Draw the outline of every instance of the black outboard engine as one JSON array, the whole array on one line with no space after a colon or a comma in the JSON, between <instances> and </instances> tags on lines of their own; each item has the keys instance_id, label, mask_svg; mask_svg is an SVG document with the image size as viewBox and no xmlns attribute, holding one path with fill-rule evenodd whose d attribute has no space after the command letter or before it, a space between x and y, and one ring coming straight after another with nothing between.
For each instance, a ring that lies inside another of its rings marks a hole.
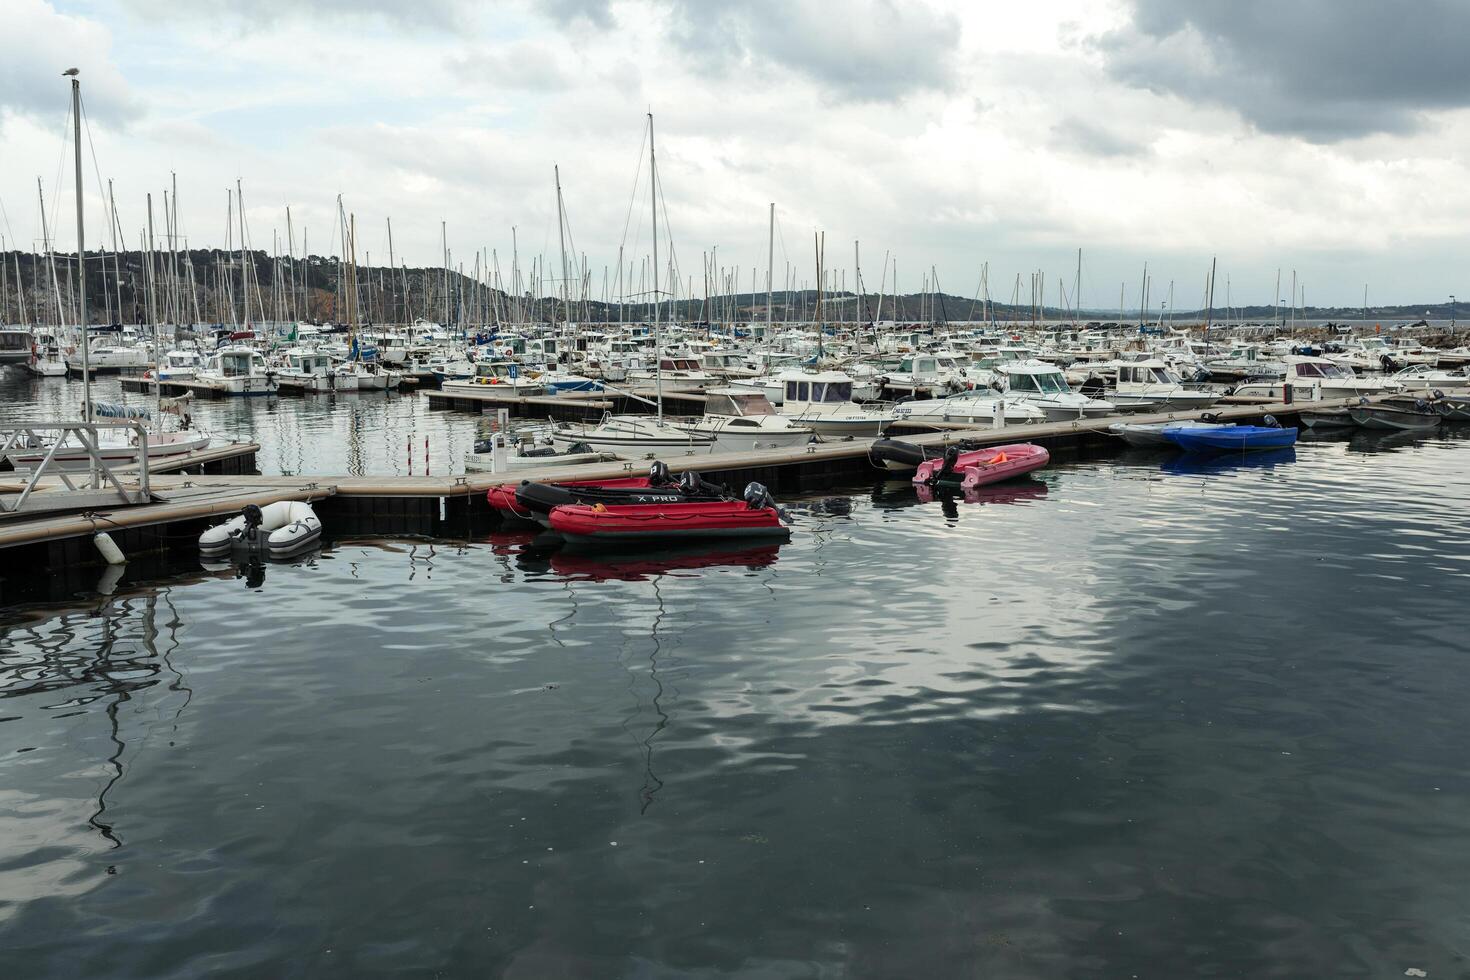
<instances>
[{"instance_id":1,"label":"black outboard engine","mask_svg":"<svg viewBox=\"0 0 1470 980\"><path fill-rule=\"evenodd\" d=\"M1383 370L1392 372L1397 369L1397 364L1389 354L1383 354L1380 358L1380 363Z\"/></svg>"},{"instance_id":2,"label":"black outboard engine","mask_svg":"<svg viewBox=\"0 0 1470 980\"><path fill-rule=\"evenodd\" d=\"M1272 415L1267 415L1262 419L1264 427L1273 428L1282 428L1281 423Z\"/></svg>"},{"instance_id":3,"label":"black outboard engine","mask_svg":"<svg viewBox=\"0 0 1470 980\"><path fill-rule=\"evenodd\" d=\"M698 494L703 483L702 478L698 472L690 470L681 474L678 484L680 491L686 495L692 496Z\"/></svg>"},{"instance_id":4,"label":"black outboard engine","mask_svg":"<svg viewBox=\"0 0 1470 980\"><path fill-rule=\"evenodd\" d=\"M1417 398L1414 403L1416 410L1427 413L1430 409L1429 402L1422 398Z\"/></svg>"},{"instance_id":5,"label":"black outboard engine","mask_svg":"<svg viewBox=\"0 0 1470 980\"><path fill-rule=\"evenodd\" d=\"M776 503L765 486L757 482L750 482L746 487L743 494L743 498L749 510L759 510L767 508L777 509Z\"/></svg>"},{"instance_id":6,"label":"black outboard engine","mask_svg":"<svg viewBox=\"0 0 1470 980\"><path fill-rule=\"evenodd\" d=\"M253 544L257 538L259 529L263 522L263 514L261 508L254 504L247 504L241 509L245 524L244 538Z\"/></svg>"},{"instance_id":7,"label":"black outboard engine","mask_svg":"<svg viewBox=\"0 0 1470 980\"><path fill-rule=\"evenodd\" d=\"M648 479L651 486L666 486L673 482L672 476L667 466L664 462L655 460L650 466Z\"/></svg>"},{"instance_id":8,"label":"black outboard engine","mask_svg":"<svg viewBox=\"0 0 1470 980\"><path fill-rule=\"evenodd\" d=\"M960 454L959 446L949 446L945 451L941 466L928 480L930 485L936 484L951 476L955 470Z\"/></svg>"}]
</instances>

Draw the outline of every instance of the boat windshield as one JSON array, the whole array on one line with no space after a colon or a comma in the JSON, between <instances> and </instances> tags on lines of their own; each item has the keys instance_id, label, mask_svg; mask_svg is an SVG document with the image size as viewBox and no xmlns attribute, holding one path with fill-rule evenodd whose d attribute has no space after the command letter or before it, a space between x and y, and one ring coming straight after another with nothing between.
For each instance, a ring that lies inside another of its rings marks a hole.
<instances>
[{"instance_id":1,"label":"boat windshield","mask_svg":"<svg viewBox=\"0 0 1470 980\"><path fill-rule=\"evenodd\" d=\"M819 400L831 403L840 403L852 401L852 382L830 382L825 385L825 395L819 398L814 395L814 400ZM814 386L815 389L821 386Z\"/></svg>"},{"instance_id":2,"label":"boat windshield","mask_svg":"<svg viewBox=\"0 0 1470 980\"><path fill-rule=\"evenodd\" d=\"M1180 379L1165 368L1156 367L1152 369L1152 380L1158 383L1167 384L1178 384Z\"/></svg>"},{"instance_id":3,"label":"boat windshield","mask_svg":"<svg viewBox=\"0 0 1470 980\"><path fill-rule=\"evenodd\" d=\"M1028 374L1022 373L1010 375L1009 390L1020 392L1032 392L1044 394L1057 394L1068 393L1070 390L1061 372L1040 372Z\"/></svg>"},{"instance_id":4,"label":"boat windshield","mask_svg":"<svg viewBox=\"0 0 1470 980\"><path fill-rule=\"evenodd\" d=\"M763 394L756 393L746 394L728 394L719 393L709 395L704 414L711 415L746 417L751 417L774 414L772 407Z\"/></svg>"}]
</instances>

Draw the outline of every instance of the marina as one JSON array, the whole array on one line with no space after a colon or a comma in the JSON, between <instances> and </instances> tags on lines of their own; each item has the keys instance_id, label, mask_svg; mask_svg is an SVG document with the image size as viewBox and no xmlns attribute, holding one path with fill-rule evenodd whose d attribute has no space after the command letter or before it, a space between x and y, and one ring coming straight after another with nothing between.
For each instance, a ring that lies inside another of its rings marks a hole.
<instances>
[{"instance_id":1,"label":"marina","mask_svg":"<svg viewBox=\"0 0 1470 980\"><path fill-rule=\"evenodd\" d=\"M1470 164L1454 149L1470 76L1453 41L1470 31L1459 9L1323 11L1289 0L1272 26L1187 3L1007 7L853 0L837 23L821 5L611 3L243 6L149 11L20 0L0 112L0 962L6 979L258 977L750 978L1466 976L1470 625L1470 335L1461 301Z\"/></svg>"}]
</instances>

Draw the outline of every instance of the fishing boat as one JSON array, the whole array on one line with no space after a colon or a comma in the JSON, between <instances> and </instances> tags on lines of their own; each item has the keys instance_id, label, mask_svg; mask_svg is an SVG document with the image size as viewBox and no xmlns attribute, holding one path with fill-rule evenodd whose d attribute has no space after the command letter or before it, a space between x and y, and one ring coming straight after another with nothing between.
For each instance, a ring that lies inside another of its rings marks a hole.
<instances>
[{"instance_id":1,"label":"fishing boat","mask_svg":"<svg viewBox=\"0 0 1470 980\"><path fill-rule=\"evenodd\" d=\"M1432 429L1439 425L1444 416L1426 399L1416 399L1412 404L1400 402L1394 403L1370 403L1365 399L1358 405L1349 407L1348 411L1354 424L1366 429L1389 431L1412 431Z\"/></svg>"},{"instance_id":2,"label":"fishing boat","mask_svg":"<svg viewBox=\"0 0 1470 980\"><path fill-rule=\"evenodd\" d=\"M213 354L196 374L195 383L200 387L218 394L233 396L275 395L278 390L277 374L267 364L263 356L252 348L240 346L231 346L220 349Z\"/></svg>"},{"instance_id":3,"label":"fishing boat","mask_svg":"<svg viewBox=\"0 0 1470 980\"><path fill-rule=\"evenodd\" d=\"M356 379L350 375L340 376L333 366L330 356L324 352L308 349L292 349L286 351L276 373L278 386L284 389L315 393L343 390L356 390Z\"/></svg>"},{"instance_id":4,"label":"fishing boat","mask_svg":"<svg viewBox=\"0 0 1470 980\"><path fill-rule=\"evenodd\" d=\"M746 390L728 387L712 389L708 392L703 417L685 422L674 422L677 427L692 434L714 438L716 451L732 451L786 448L801 445L813 440L815 434L813 429L776 412L764 395Z\"/></svg>"},{"instance_id":5,"label":"fishing boat","mask_svg":"<svg viewBox=\"0 0 1470 980\"><path fill-rule=\"evenodd\" d=\"M153 372L158 380L165 383L190 381L194 379L198 372L204 365L204 359L197 352L186 350L170 350L165 353L164 357Z\"/></svg>"},{"instance_id":6,"label":"fishing boat","mask_svg":"<svg viewBox=\"0 0 1470 980\"><path fill-rule=\"evenodd\" d=\"M741 539L786 539L791 531L781 522L781 515L766 489L756 482L746 487L742 500L722 500L702 502L675 502L622 505L598 505L576 504L555 507L549 515L550 527L570 542L578 544L619 545L680 540Z\"/></svg>"},{"instance_id":7,"label":"fishing boat","mask_svg":"<svg viewBox=\"0 0 1470 980\"><path fill-rule=\"evenodd\" d=\"M213 526L202 533L199 539L200 554L207 557L238 553L278 558L292 556L316 544L321 537L322 525L310 504L303 501L280 501L263 506L245 505L240 515L222 524Z\"/></svg>"},{"instance_id":8,"label":"fishing boat","mask_svg":"<svg viewBox=\"0 0 1470 980\"><path fill-rule=\"evenodd\" d=\"M1266 416L1266 426L1238 425L1216 428L1179 428L1166 433L1166 438L1187 452L1204 453L1235 452L1276 449L1293 446L1297 439L1297 430L1292 427L1281 427L1274 418Z\"/></svg>"},{"instance_id":9,"label":"fishing boat","mask_svg":"<svg viewBox=\"0 0 1470 980\"><path fill-rule=\"evenodd\" d=\"M1133 447L1155 447L1176 445L1168 438L1167 432L1184 428L1218 428L1227 427L1234 424L1203 421L1175 421L1159 423L1115 423L1109 426L1108 432Z\"/></svg>"},{"instance_id":10,"label":"fishing boat","mask_svg":"<svg viewBox=\"0 0 1470 980\"><path fill-rule=\"evenodd\" d=\"M1208 408L1225 396L1225 389L1217 387L1189 387L1160 359L1116 362L1116 381L1114 390L1106 398L1121 409L1136 406L1150 410L1192 410Z\"/></svg>"}]
</instances>

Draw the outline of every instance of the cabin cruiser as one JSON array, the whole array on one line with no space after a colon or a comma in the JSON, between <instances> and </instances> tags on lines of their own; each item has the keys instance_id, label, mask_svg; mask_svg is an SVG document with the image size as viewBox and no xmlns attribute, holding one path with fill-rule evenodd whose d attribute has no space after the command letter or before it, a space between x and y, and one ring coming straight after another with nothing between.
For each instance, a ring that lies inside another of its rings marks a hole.
<instances>
[{"instance_id":1,"label":"cabin cruiser","mask_svg":"<svg viewBox=\"0 0 1470 980\"><path fill-rule=\"evenodd\" d=\"M755 368L751 367L743 354L729 351L715 350L702 353L699 358L701 369L714 377L727 379L753 377L759 373Z\"/></svg>"},{"instance_id":2,"label":"cabin cruiser","mask_svg":"<svg viewBox=\"0 0 1470 980\"><path fill-rule=\"evenodd\" d=\"M386 367L376 360L349 360L338 366L337 373L339 378L350 378L355 382L357 391L384 391L397 389L401 381L401 374Z\"/></svg>"},{"instance_id":3,"label":"cabin cruiser","mask_svg":"<svg viewBox=\"0 0 1470 980\"><path fill-rule=\"evenodd\" d=\"M965 372L952 352L951 353L915 354L902 359L894 370L886 374L886 386L890 391L937 397L955 390L962 385Z\"/></svg>"},{"instance_id":4,"label":"cabin cruiser","mask_svg":"<svg viewBox=\"0 0 1470 980\"><path fill-rule=\"evenodd\" d=\"M839 371L829 371L812 374L787 372L779 376L784 386L782 414L824 436L844 436L875 437L896 420L897 416L888 406L863 406L852 401L853 383L851 376Z\"/></svg>"},{"instance_id":5,"label":"cabin cruiser","mask_svg":"<svg viewBox=\"0 0 1470 980\"><path fill-rule=\"evenodd\" d=\"M1092 398L1071 390L1061 369L1052 364L1037 359L999 365L995 371L996 380L991 384L1004 395L1007 402L1016 402L1037 407L1044 413L1048 421L1066 421L1083 418L1094 418L1112 414L1116 411L1116 406L1108 401Z\"/></svg>"},{"instance_id":6,"label":"cabin cruiser","mask_svg":"<svg viewBox=\"0 0 1470 980\"><path fill-rule=\"evenodd\" d=\"M1285 380L1248 382L1237 387L1234 393L1238 396L1278 399L1284 399L1283 386L1289 383L1294 399L1315 400L1386 394L1404 390L1401 383L1383 378L1358 377L1346 366L1324 357L1289 355L1284 358Z\"/></svg>"},{"instance_id":7,"label":"cabin cruiser","mask_svg":"<svg viewBox=\"0 0 1470 980\"><path fill-rule=\"evenodd\" d=\"M343 375L335 368L329 355L322 351L303 348L285 350L282 364L277 369L277 379L280 387L314 393L357 390L357 379L349 374Z\"/></svg>"},{"instance_id":8,"label":"cabin cruiser","mask_svg":"<svg viewBox=\"0 0 1470 980\"><path fill-rule=\"evenodd\" d=\"M1427 350L1420 345L1408 343L1395 343L1384 336L1368 336L1344 345L1344 349L1337 353L1326 355L1329 359L1343 366L1360 371L1394 370L1399 367L1420 364L1435 366L1438 361L1438 353Z\"/></svg>"},{"instance_id":9,"label":"cabin cruiser","mask_svg":"<svg viewBox=\"0 0 1470 980\"><path fill-rule=\"evenodd\" d=\"M1161 360L1157 359L1115 362L1116 376L1115 390L1109 394L1109 399L1121 409L1136 405L1163 410L1200 409L1212 406L1226 394L1223 388L1190 387Z\"/></svg>"},{"instance_id":10,"label":"cabin cruiser","mask_svg":"<svg viewBox=\"0 0 1470 980\"><path fill-rule=\"evenodd\" d=\"M23 326L0 326L0 365L9 364L23 365L32 359L33 336L30 330Z\"/></svg>"},{"instance_id":11,"label":"cabin cruiser","mask_svg":"<svg viewBox=\"0 0 1470 980\"><path fill-rule=\"evenodd\" d=\"M277 374L267 364L263 356L252 348L240 346L229 346L216 351L196 373L195 381L198 386L218 394L236 396L274 395L278 390Z\"/></svg>"},{"instance_id":12,"label":"cabin cruiser","mask_svg":"<svg viewBox=\"0 0 1470 980\"><path fill-rule=\"evenodd\" d=\"M465 379L452 378L444 381L441 387L445 390L457 390L466 389L483 390L489 387L506 395L519 396L542 395L546 387L539 381L523 375L518 364L508 361L488 361L476 364L473 376Z\"/></svg>"},{"instance_id":13,"label":"cabin cruiser","mask_svg":"<svg viewBox=\"0 0 1470 980\"><path fill-rule=\"evenodd\" d=\"M624 459L644 458L666 452L681 451L687 454L712 452L716 443L715 436L697 434L677 426L667 419L638 415L607 415L596 426L585 423L560 423L552 429L551 440L559 450L567 451L580 444L586 447L585 451L610 453Z\"/></svg>"},{"instance_id":14,"label":"cabin cruiser","mask_svg":"<svg viewBox=\"0 0 1470 980\"><path fill-rule=\"evenodd\" d=\"M190 381L194 379L197 373L204 366L204 358L196 352L185 350L171 350L166 353L156 367L157 380L164 383Z\"/></svg>"},{"instance_id":15,"label":"cabin cruiser","mask_svg":"<svg viewBox=\"0 0 1470 980\"><path fill-rule=\"evenodd\" d=\"M453 356L441 353L430 356L425 363L425 367L441 384L450 381L459 381L473 378L476 372L475 365L462 356Z\"/></svg>"},{"instance_id":16,"label":"cabin cruiser","mask_svg":"<svg viewBox=\"0 0 1470 980\"><path fill-rule=\"evenodd\" d=\"M795 422L785 415L777 414L764 395L735 388L719 388L708 391L704 416L700 419L675 423L679 428L697 435L714 437L719 451L783 448L801 445L811 440L814 435L813 429Z\"/></svg>"},{"instance_id":17,"label":"cabin cruiser","mask_svg":"<svg viewBox=\"0 0 1470 980\"><path fill-rule=\"evenodd\" d=\"M719 380L716 376L701 369L699 361L691 357L673 357L665 355L659 358L655 367L634 368L628 372L629 379L639 381L657 381L667 390L696 390Z\"/></svg>"},{"instance_id":18,"label":"cabin cruiser","mask_svg":"<svg viewBox=\"0 0 1470 980\"><path fill-rule=\"evenodd\" d=\"M150 363L150 353L143 347L132 347L113 345L100 345L94 344L87 351L87 370L93 374L106 373L118 373L125 370L146 369ZM76 353L68 355L67 360L68 370L73 374L79 374L83 371L82 355L79 349Z\"/></svg>"},{"instance_id":19,"label":"cabin cruiser","mask_svg":"<svg viewBox=\"0 0 1470 980\"><path fill-rule=\"evenodd\" d=\"M1226 355L1205 360L1203 368L1213 376L1230 379L1263 378L1279 378L1284 375L1283 362L1262 356L1260 349L1256 344L1236 344Z\"/></svg>"}]
</instances>

